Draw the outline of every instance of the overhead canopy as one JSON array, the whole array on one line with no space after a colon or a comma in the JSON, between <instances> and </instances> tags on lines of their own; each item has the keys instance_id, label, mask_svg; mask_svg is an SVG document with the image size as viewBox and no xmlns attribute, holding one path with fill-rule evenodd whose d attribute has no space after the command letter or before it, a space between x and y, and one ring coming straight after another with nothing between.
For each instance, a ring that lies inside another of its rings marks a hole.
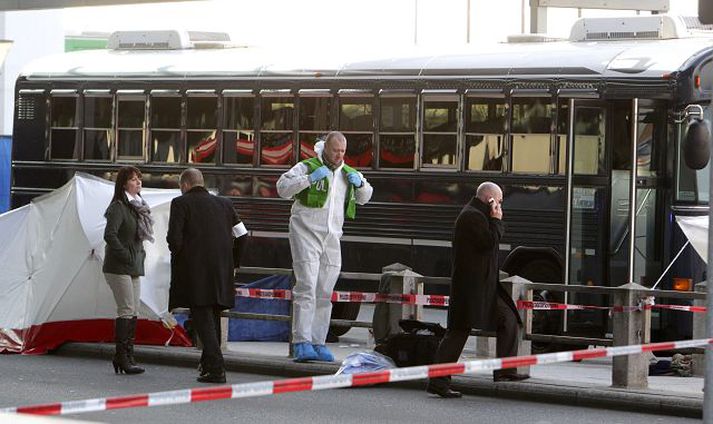
<instances>
[{"instance_id":1,"label":"overhead canopy","mask_svg":"<svg viewBox=\"0 0 713 424\"><path fill-rule=\"evenodd\" d=\"M709 221L708 216L677 216L676 220L683 232L691 243L695 250L702 259L707 263L708 247L708 235Z\"/></svg>"},{"instance_id":2,"label":"overhead canopy","mask_svg":"<svg viewBox=\"0 0 713 424\"><path fill-rule=\"evenodd\" d=\"M31 353L43 353L68 341L100 342L113 340L113 320L116 315L115 301L102 273L104 250L103 234L106 223L103 214L113 195L113 182L78 173L63 187L33 200L30 204L0 215L0 234L4 242L0 247L0 323L0 351ZM137 343L162 344L171 339L175 344L191 345L181 327L173 335L161 325L161 317L167 314L170 268L170 258L166 240L170 201L181 193L177 190L145 189L141 193L151 208L155 223L155 243L145 243L147 254L145 265L146 276L141 278L141 299L140 318L137 334Z\"/></svg>"}]
</instances>

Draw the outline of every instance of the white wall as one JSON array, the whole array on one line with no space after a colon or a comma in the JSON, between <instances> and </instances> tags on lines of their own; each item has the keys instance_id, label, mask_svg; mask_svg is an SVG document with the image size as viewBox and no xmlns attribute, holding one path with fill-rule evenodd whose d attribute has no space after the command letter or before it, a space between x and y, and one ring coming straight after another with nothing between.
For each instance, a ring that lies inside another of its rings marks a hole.
<instances>
[{"instance_id":1,"label":"white wall","mask_svg":"<svg viewBox=\"0 0 713 424\"><path fill-rule=\"evenodd\" d=\"M60 53L64 51L64 31L61 11L57 10L47 11L13 12L0 12L0 39L12 40L13 42L4 64L0 70L0 135L12 135L15 81L23 67L33 60L47 55Z\"/></svg>"}]
</instances>

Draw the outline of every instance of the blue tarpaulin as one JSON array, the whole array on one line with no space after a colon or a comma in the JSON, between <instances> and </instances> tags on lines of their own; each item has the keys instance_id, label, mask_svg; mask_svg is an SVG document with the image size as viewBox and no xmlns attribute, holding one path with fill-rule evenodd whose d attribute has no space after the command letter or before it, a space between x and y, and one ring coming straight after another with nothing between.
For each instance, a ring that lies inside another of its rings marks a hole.
<instances>
[{"instance_id":1,"label":"blue tarpaulin","mask_svg":"<svg viewBox=\"0 0 713 424\"><path fill-rule=\"evenodd\" d=\"M228 341L288 341L290 326L289 322L283 321L277 321L242 319L230 319ZM232 311L278 315L289 315L289 301L280 299L261 299L242 297L236 297L236 306ZM273 275L243 286L243 288L278 289L290 289L290 276L284 275Z\"/></svg>"},{"instance_id":2,"label":"blue tarpaulin","mask_svg":"<svg viewBox=\"0 0 713 424\"><path fill-rule=\"evenodd\" d=\"M8 136L0 136L0 213L7 211L10 207L10 190L11 160L11 153L12 139Z\"/></svg>"}]
</instances>

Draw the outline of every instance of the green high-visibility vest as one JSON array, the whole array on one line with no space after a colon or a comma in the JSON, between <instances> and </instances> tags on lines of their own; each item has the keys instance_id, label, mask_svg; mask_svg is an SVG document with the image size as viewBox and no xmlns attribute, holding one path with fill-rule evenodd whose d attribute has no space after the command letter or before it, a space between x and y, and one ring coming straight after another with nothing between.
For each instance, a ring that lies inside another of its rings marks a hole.
<instances>
[{"instance_id":1,"label":"green high-visibility vest","mask_svg":"<svg viewBox=\"0 0 713 424\"><path fill-rule=\"evenodd\" d=\"M311 184L309 187L303 190L295 196L303 206L314 208L322 208L326 202L329 191L329 180L325 178ZM348 184L347 194L345 200L345 214L349 219L354 219L356 215L356 207L355 190L353 184ZM308 174L310 174L323 165L318 156L301 161L308 167ZM354 172L358 172L353 168L345 164L341 167L345 175Z\"/></svg>"}]
</instances>

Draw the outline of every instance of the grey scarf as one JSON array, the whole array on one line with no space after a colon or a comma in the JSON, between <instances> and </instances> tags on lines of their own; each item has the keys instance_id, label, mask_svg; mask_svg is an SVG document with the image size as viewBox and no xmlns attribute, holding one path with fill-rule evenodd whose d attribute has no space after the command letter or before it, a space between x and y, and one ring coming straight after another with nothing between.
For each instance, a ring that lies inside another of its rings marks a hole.
<instances>
[{"instance_id":1,"label":"grey scarf","mask_svg":"<svg viewBox=\"0 0 713 424\"><path fill-rule=\"evenodd\" d=\"M154 243L153 230L153 220L151 216L151 212L149 206L143 198L139 198L140 200L133 199L129 201L131 205L138 214L137 227L137 238L141 241L147 240Z\"/></svg>"}]
</instances>

